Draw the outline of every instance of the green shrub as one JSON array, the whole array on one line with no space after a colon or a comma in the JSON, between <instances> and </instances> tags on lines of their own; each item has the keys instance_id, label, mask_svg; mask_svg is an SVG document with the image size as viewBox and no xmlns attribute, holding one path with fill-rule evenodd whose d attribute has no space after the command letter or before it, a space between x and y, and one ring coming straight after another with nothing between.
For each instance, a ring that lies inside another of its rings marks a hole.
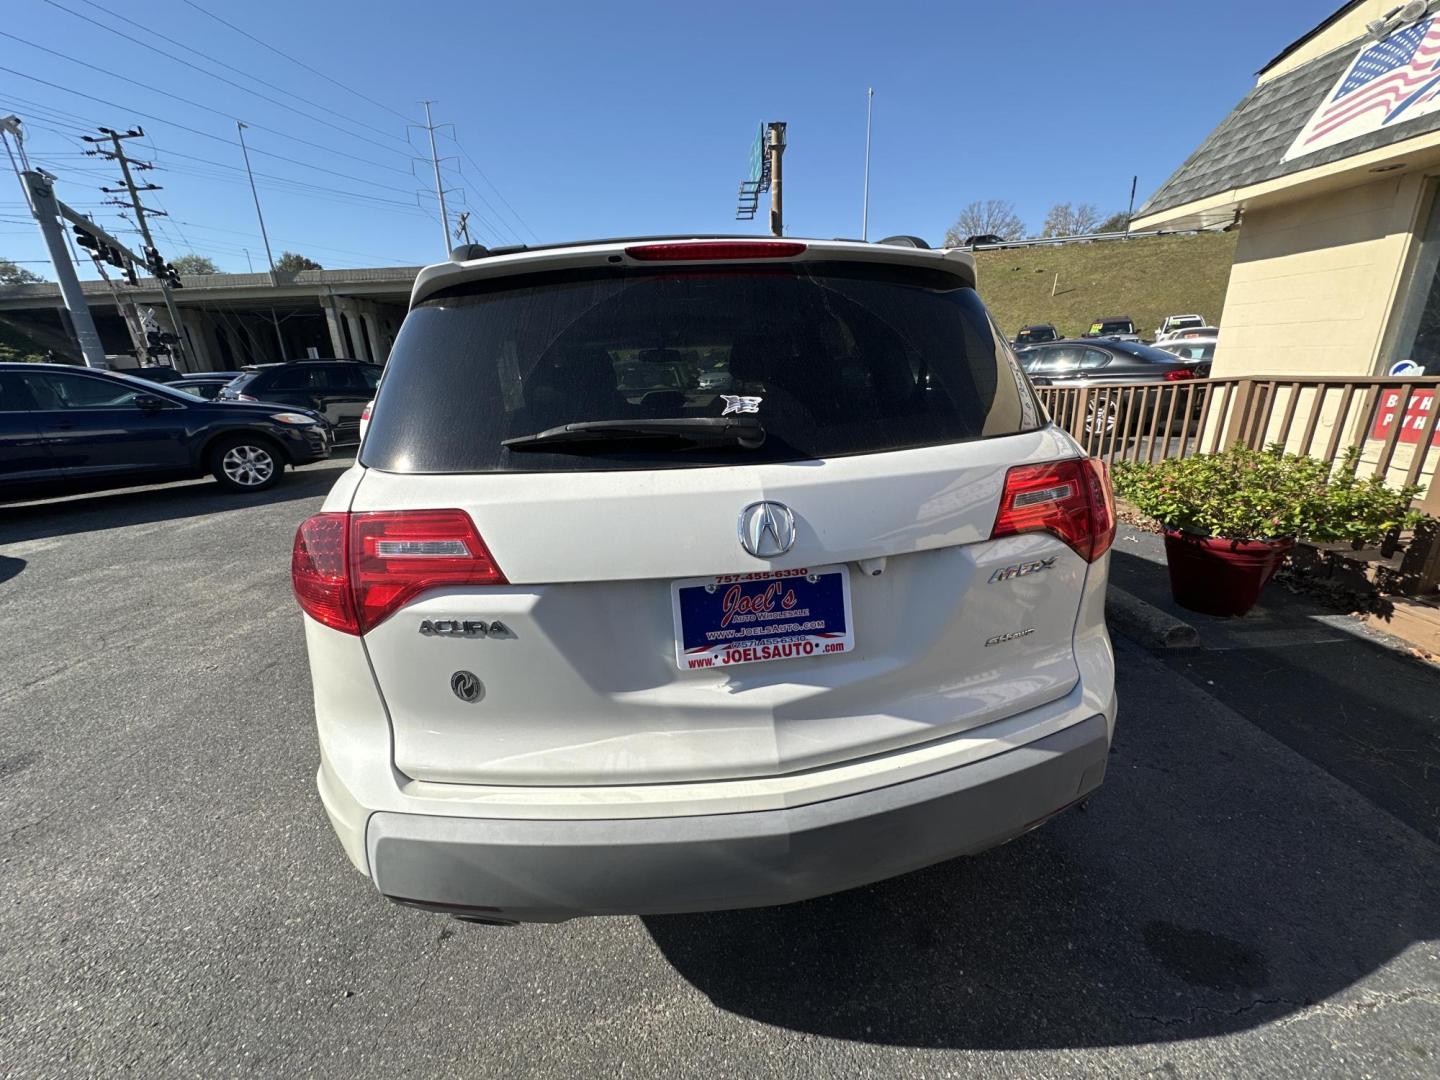
<instances>
[{"instance_id":1,"label":"green shrub","mask_svg":"<svg viewBox=\"0 0 1440 1080\"><path fill-rule=\"evenodd\" d=\"M1391 490L1378 478L1356 476L1360 450L1352 447L1332 470L1320 459L1284 453L1278 445L1260 452L1237 446L1222 453L1149 463L1118 462L1113 472L1115 492L1161 523L1184 532L1240 540L1294 537L1315 542L1344 541L1374 545L1396 528L1412 526L1423 516L1407 508L1423 489L1419 484Z\"/></svg>"}]
</instances>

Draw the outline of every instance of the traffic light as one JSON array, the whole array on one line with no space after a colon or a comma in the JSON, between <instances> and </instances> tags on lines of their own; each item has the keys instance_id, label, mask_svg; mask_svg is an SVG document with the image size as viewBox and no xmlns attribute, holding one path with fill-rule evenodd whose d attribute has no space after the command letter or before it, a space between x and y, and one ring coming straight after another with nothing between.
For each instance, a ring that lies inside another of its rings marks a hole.
<instances>
[{"instance_id":1,"label":"traffic light","mask_svg":"<svg viewBox=\"0 0 1440 1080\"><path fill-rule=\"evenodd\" d=\"M166 287L173 289L183 288L179 273L171 264L166 263L157 249L152 246L147 246L143 250L150 273Z\"/></svg>"},{"instance_id":2,"label":"traffic light","mask_svg":"<svg viewBox=\"0 0 1440 1080\"><path fill-rule=\"evenodd\" d=\"M80 226L76 224L73 228L76 238L76 242L79 246L98 254L102 244L97 237Z\"/></svg>"}]
</instances>

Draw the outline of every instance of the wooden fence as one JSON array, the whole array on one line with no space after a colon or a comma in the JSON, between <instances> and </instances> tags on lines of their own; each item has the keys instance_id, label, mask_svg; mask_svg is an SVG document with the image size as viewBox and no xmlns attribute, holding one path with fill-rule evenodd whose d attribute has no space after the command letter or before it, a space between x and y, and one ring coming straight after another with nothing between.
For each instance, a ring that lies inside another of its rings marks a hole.
<instances>
[{"instance_id":1,"label":"wooden fence","mask_svg":"<svg viewBox=\"0 0 1440 1080\"><path fill-rule=\"evenodd\" d=\"M1294 453L1305 453L1336 463L1351 446L1360 449L1359 468L1394 484L1423 483L1428 487L1417 501L1417 508L1440 518L1440 436L1440 377L1417 378L1275 377L1207 378L1157 384L1094 384L1037 387L1037 393L1052 419L1071 433L1091 455L1110 461L1152 461L1215 452L1237 445L1258 449L1277 443ZM1417 591L1433 589L1440 580L1440 540L1433 525L1421 530L1406 557L1409 585Z\"/></svg>"}]
</instances>

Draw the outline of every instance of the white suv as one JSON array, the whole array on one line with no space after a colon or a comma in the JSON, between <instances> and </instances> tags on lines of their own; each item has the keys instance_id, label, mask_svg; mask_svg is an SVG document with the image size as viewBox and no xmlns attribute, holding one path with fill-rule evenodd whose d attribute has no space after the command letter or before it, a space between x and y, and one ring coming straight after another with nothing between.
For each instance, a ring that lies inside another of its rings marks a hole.
<instances>
[{"instance_id":1,"label":"white suv","mask_svg":"<svg viewBox=\"0 0 1440 1080\"><path fill-rule=\"evenodd\" d=\"M296 535L292 576L304 618L321 752L320 796L349 858L390 899L483 922L556 921L579 915L694 911L784 903L871 882L1008 841L1090 794L1102 782L1115 717L1113 656L1102 613L1114 519L1105 471L1048 419L976 294L970 254L857 242L705 238L599 242L506 252L428 268L419 275L359 459Z\"/></svg>"}]
</instances>

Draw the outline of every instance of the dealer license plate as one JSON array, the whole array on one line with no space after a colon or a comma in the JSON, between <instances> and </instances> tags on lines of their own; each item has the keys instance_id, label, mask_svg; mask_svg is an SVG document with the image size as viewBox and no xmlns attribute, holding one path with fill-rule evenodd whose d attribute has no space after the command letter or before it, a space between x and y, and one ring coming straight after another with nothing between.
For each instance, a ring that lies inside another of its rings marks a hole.
<instances>
[{"instance_id":1,"label":"dealer license plate","mask_svg":"<svg viewBox=\"0 0 1440 1080\"><path fill-rule=\"evenodd\" d=\"M677 665L683 669L701 669L764 661L802 658L847 652L854 647L848 568L842 565L695 578L672 583Z\"/></svg>"}]
</instances>

